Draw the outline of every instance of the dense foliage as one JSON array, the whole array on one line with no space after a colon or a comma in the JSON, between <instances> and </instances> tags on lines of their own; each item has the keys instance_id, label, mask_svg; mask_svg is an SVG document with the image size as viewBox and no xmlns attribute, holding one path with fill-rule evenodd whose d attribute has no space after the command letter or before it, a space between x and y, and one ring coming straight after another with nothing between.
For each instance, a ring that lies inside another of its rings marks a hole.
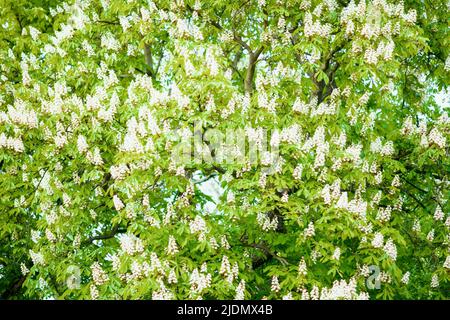
<instances>
[{"instance_id":1,"label":"dense foliage","mask_svg":"<svg viewBox=\"0 0 450 320\"><path fill-rule=\"evenodd\" d=\"M450 285L449 148L448 87L450 78L449 1L440 0L359 0L213 0L147 0L0 0L0 297L7 299L363 299L449 299ZM225 135L229 144L219 143Z\"/></svg>"}]
</instances>

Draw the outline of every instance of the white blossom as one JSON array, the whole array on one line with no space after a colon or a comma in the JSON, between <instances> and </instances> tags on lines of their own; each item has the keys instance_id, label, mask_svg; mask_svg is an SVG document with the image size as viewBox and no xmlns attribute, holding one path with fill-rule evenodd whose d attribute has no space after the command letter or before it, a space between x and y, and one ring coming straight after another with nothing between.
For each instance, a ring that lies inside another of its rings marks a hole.
<instances>
[{"instance_id":1,"label":"white blossom","mask_svg":"<svg viewBox=\"0 0 450 320\"><path fill-rule=\"evenodd\" d=\"M446 140L444 136L437 128L433 128L430 132L428 138L428 140L432 143L434 143L439 147L443 149L446 147Z\"/></svg>"},{"instance_id":2,"label":"white blossom","mask_svg":"<svg viewBox=\"0 0 450 320\"><path fill-rule=\"evenodd\" d=\"M392 239L389 239L385 244L383 249L388 256L393 260L395 261L397 258L397 249Z\"/></svg>"},{"instance_id":3,"label":"white blossom","mask_svg":"<svg viewBox=\"0 0 450 320\"><path fill-rule=\"evenodd\" d=\"M384 241L384 237L380 232L376 233L372 241L372 246L375 248L379 248L383 247Z\"/></svg>"},{"instance_id":4,"label":"white blossom","mask_svg":"<svg viewBox=\"0 0 450 320\"><path fill-rule=\"evenodd\" d=\"M277 276L273 276L271 282L271 290L274 292L279 292L281 289L278 279L278 277Z\"/></svg>"},{"instance_id":5,"label":"white blossom","mask_svg":"<svg viewBox=\"0 0 450 320\"><path fill-rule=\"evenodd\" d=\"M448 256L447 256L445 261L443 265L444 268L449 269L450 269L450 255Z\"/></svg>"},{"instance_id":6,"label":"white blossom","mask_svg":"<svg viewBox=\"0 0 450 320\"><path fill-rule=\"evenodd\" d=\"M315 235L315 228L313 222L310 222L307 227L304 231L304 234L306 238L311 237Z\"/></svg>"},{"instance_id":7,"label":"white blossom","mask_svg":"<svg viewBox=\"0 0 450 320\"><path fill-rule=\"evenodd\" d=\"M337 260L339 260L340 259L341 251L339 247L337 247L334 251L333 256L332 254L332 259Z\"/></svg>"},{"instance_id":8,"label":"white blossom","mask_svg":"<svg viewBox=\"0 0 450 320\"><path fill-rule=\"evenodd\" d=\"M430 288L435 288L439 287L439 279L437 275L438 274L434 274L432 277L430 286L432 287Z\"/></svg>"},{"instance_id":9,"label":"white blossom","mask_svg":"<svg viewBox=\"0 0 450 320\"><path fill-rule=\"evenodd\" d=\"M170 255L174 255L179 252L177 244L175 239L172 235L170 236L169 237L168 245L167 249L167 253Z\"/></svg>"},{"instance_id":10,"label":"white blossom","mask_svg":"<svg viewBox=\"0 0 450 320\"><path fill-rule=\"evenodd\" d=\"M442 221L444 218L444 213L442 211L441 207L438 205L436 208L434 215L434 219L437 221Z\"/></svg>"},{"instance_id":11,"label":"white blossom","mask_svg":"<svg viewBox=\"0 0 450 320\"><path fill-rule=\"evenodd\" d=\"M107 275L98 262L94 262L91 266L92 275L95 285L101 285L107 282L109 279L108 275Z\"/></svg>"},{"instance_id":12,"label":"white blossom","mask_svg":"<svg viewBox=\"0 0 450 320\"><path fill-rule=\"evenodd\" d=\"M29 251L30 257L34 265L45 265L45 261L42 253L40 252L34 252L34 251L30 249Z\"/></svg>"},{"instance_id":13,"label":"white blossom","mask_svg":"<svg viewBox=\"0 0 450 320\"><path fill-rule=\"evenodd\" d=\"M142 240L138 238L132 234L123 234L120 238L120 245L122 250L126 253L130 255L134 255L134 254L143 252L144 249Z\"/></svg>"},{"instance_id":14,"label":"white blossom","mask_svg":"<svg viewBox=\"0 0 450 320\"><path fill-rule=\"evenodd\" d=\"M409 271L405 273L404 273L401 280L402 283L407 284L409 283L410 276L410 272Z\"/></svg>"},{"instance_id":15,"label":"white blossom","mask_svg":"<svg viewBox=\"0 0 450 320\"><path fill-rule=\"evenodd\" d=\"M246 285L245 280L241 280L239 284L236 289L235 300L244 300L245 296L244 297L245 291L245 287Z\"/></svg>"},{"instance_id":16,"label":"white blossom","mask_svg":"<svg viewBox=\"0 0 450 320\"><path fill-rule=\"evenodd\" d=\"M115 209L118 211L119 211L124 208L124 205L120 198L116 195L113 196L113 201Z\"/></svg>"}]
</instances>

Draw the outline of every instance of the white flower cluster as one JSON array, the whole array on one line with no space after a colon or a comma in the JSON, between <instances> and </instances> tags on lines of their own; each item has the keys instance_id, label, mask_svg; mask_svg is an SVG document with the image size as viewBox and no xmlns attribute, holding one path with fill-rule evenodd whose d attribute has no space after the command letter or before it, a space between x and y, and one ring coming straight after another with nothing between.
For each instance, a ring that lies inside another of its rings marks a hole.
<instances>
[{"instance_id":1,"label":"white flower cluster","mask_svg":"<svg viewBox=\"0 0 450 320\"><path fill-rule=\"evenodd\" d=\"M211 238L210 236L209 243L209 244L213 250L217 250L219 248L219 244L218 244L216 239L213 235Z\"/></svg>"},{"instance_id":2,"label":"white flower cluster","mask_svg":"<svg viewBox=\"0 0 450 320\"><path fill-rule=\"evenodd\" d=\"M448 55L445 61L444 70L448 72L449 70L450 72L450 55Z\"/></svg>"},{"instance_id":3,"label":"white flower cluster","mask_svg":"<svg viewBox=\"0 0 450 320\"><path fill-rule=\"evenodd\" d=\"M138 132L144 129L142 125L141 127L136 120L136 118L132 117L127 123L127 132L124 138L124 140L122 144L119 148L121 151L126 152L133 152L140 153L144 152L144 148L137 136Z\"/></svg>"},{"instance_id":4,"label":"white flower cluster","mask_svg":"<svg viewBox=\"0 0 450 320\"><path fill-rule=\"evenodd\" d=\"M360 144L353 144L347 148L346 149L345 151L346 155L343 159L345 161L352 161L356 164L359 164L361 160L360 156L361 154L362 149L362 145Z\"/></svg>"},{"instance_id":5,"label":"white flower cluster","mask_svg":"<svg viewBox=\"0 0 450 320\"><path fill-rule=\"evenodd\" d=\"M245 280L242 279L239 283L239 284L236 289L236 293L234 299L237 300L244 300L245 296L245 290L246 284Z\"/></svg>"},{"instance_id":6,"label":"white flower cluster","mask_svg":"<svg viewBox=\"0 0 450 320\"><path fill-rule=\"evenodd\" d=\"M41 32L37 29L32 26L28 26L30 35L34 41L36 41L38 37Z\"/></svg>"},{"instance_id":7,"label":"white flower cluster","mask_svg":"<svg viewBox=\"0 0 450 320\"><path fill-rule=\"evenodd\" d=\"M148 214L144 214L144 221L150 224L150 226L154 227L159 229L160 227L160 221L158 219L153 216Z\"/></svg>"},{"instance_id":8,"label":"white flower cluster","mask_svg":"<svg viewBox=\"0 0 450 320\"><path fill-rule=\"evenodd\" d=\"M191 286L190 291L191 289L191 294L200 294L211 285L211 283L212 277L210 273L204 274L206 273L199 272L197 268L195 268L190 277L189 281Z\"/></svg>"},{"instance_id":9,"label":"white flower cluster","mask_svg":"<svg viewBox=\"0 0 450 320\"><path fill-rule=\"evenodd\" d=\"M120 245L122 250L126 253L130 255L134 255L134 254L143 252L144 248L142 240L136 237L135 235L131 234L123 234L120 238Z\"/></svg>"},{"instance_id":10,"label":"white flower cluster","mask_svg":"<svg viewBox=\"0 0 450 320\"><path fill-rule=\"evenodd\" d=\"M99 293L97 288L93 283L90 287L90 291L91 299L93 300L97 300L99 297Z\"/></svg>"},{"instance_id":11,"label":"white flower cluster","mask_svg":"<svg viewBox=\"0 0 450 320\"><path fill-rule=\"evenodd\" d=\"M397 257L397 249L392 239L389 239L384 246L383 250L391 259L395 261Z\"/></svg>"},{"instance_id":12,"label":"white flower cluster","mask_svg":"<svg viewBox=\"0 0 450 320\"><path fill-rule=\"evenodd\" d=\"M276 111L277 106L276 97L273 96L269 97L267 95L266 91L262 90L261 90L259 91L258 92L258 106L263 109L266 109L268 112L275 113Z\"/></svg>"},{"instance_id":13,"label":"white flower cluster","mask_svg":"<svg viewBox=\"0 0 450 320\"><path fill-rule=\"evenodd\" d=\"M416 132L416 127L413 123L412 117L410 116L408 116L405 120L402 127L400 131L402 135L408 135Z\"/></svg>"},{"instance_id":14,"label":"white flower cluster","mask_svg":"<svg viewBox=\"0 0 450 320\"><path fill-rule=\"evenodd\" d=\"M163 224L166 225L175 217L176 213L174 209L172 204L170 203L168 203L167 206L167 210L165 215L164 216L163 220Z\"/></svg>"},{"instance_id":15,"label":"white flower cluster","mask_svg":"<svg viewBox=\"0 0 450 320\"><path fill-rule=\"evenodd\" d=\"M267 179L267 175L264 173L262 173L259 178L258 183L260 187L260 188L264 189L266 186Z\"/></svg>"},{"instance_id":16,"label":"white flower cluster","mask_svg":"<svg viewBox=\"0 0 450 320\"><path fill-rule=\"evenodd\" d=\"M413 123L412 117L410 116L406 118L400 131L404 135L421 134L421 140L420 144L424 147L428 147L430 143L434 143L436 145L440 148L444 149L446 146L446 138L439 129L435 127L431 130L427 137L427 125L425 121L421 121L417 128ZM442 122L446 122L445 118Z\"/></svg>"},{"instance_id":17,"label":"white flower cluster","mask_svg":"<svg viewBox=\"0 0 450 320\"><path fill-rule=\"evenodd\" d=\"M388 61L392 59L393 53L395 46L394 42L391 40L385 43L381 42L380 42L376 50L372 48L368 48L365 52L364 58L368 64L377 64L380 57L381 57L386 61Z\"/></svg>"},{"instance_id":18,"label":"white flower cluster","mask_svg":"<svg viewBox=\"0 0 450 320\"><path fill-rule=\"evenodd\" d=\"M374 237L372 241L372 246L375 248L379 248L383 247L384 243L384 235L379 232L377 232Z\"/></svg>"},{"instance_id":19,"label":"white flower cluster","mask_svg":"<svg viewBox=\"0 0 450 320\"><path fill-rule=\"evenodd\" d=\"M14 151L20 153L24 151L25 149L24 145L21 138L17 138L7 137L4 133L0 133L0 148L6 148Z\"/></svg>"},{"instance_id":20,"label":"white flower cluster","mask_svg":"<svg viewBox=\"0 0 450 320\"><path fill-rule=\"evenodd\" d=\"M95 53L94 49L92 47L87 40L84 40L82 43L82 47L85 52L86 50L86 52L88 56L89 57L93 56Z\"/></svg>"},{"instance_id":21,"label":"white flower cluster","mask_svg":"<svg viewBox=\"0 0 450 320\"><path fill-rule=\"evenodd\" d=\"M151 272L151 265L146 261L144 261L141 265L138 261L133 261L131 265L131 273L124 274L127 280L128 281L139 280L145 277L148 277Z\"/></svg>"},{"instance_id":22,"label":"white flower cluster","mask_svg":"<svg viewBox=\"0 0 450 320\"><path fill-rule=\"evenodd\" d=\"M31 259L34 265L45 265L45 261L43 256L41 252L37 252L37 253L30 249L29 252Z\"/></svg>"},{"instance_id":23,"label":"white flower cluster","mask_svg":"<svg viewBox=\"0 0 450 320\"><path fill-rule=\"evenodd\" d=\"M171 269L168 276L168 283L170 284L174 284L178 283L177 277L175 272L174 269Z\"/></svg>"},{"instance_id":24,"label":"white flower cluster","mask_svg":"<svg viewBox=\"0 0 450 320\"><path fill-rule=\"evenodd\" d=\"M395 152L394 148L393 143L392 141L388 141L383 145L381 140L382 139L378 137L376 140L371 143L370 148L371 152L377 153L383 156L387 156L391 155Z\"/></svg>"},{"instance_id":25,"label":"white flower cluster","mask_svg":"<svg viewBox=\"0 0 450 320\"><path fill-rule=\"evenodd\" d=\"M318 21L313 22L312 14L308 11L305 15L304 24L304 33L306 37L311 37L315 35L319 36L320 37L328 37L331 32L331 25L327 24L322 24Z\"/></svg>"},{"instance_id":26,"label":"white flower cluster","mask_svg":"<svg viewBox=\"0 0 450 320\"><path fill-rule=\"evenodd\" d=\"M357 293L357 288L356 290L357 284L356 279L352 278L348 283L344 280L336 281L333 284L332 288L328 289L326 288L322 288L320 296L320 300L369 300L369 295L364 292Z\"/></svg>"},{"instance_id":27,"label":"white flower cluster","mask_svg":"<svg viewBox=\"0 0 450 320\"><path fill-rule=\"evenodd\" d=\"M446 147L446 139L444 135L436 128L433 128L430 132L428 138L428 140L432 143L436 144L439 147L443 149Z\"/></svg>"},{"instance_id":28,"label":"white flower cluster","mask_svg":"<svg viewBox=\"0 0 450 320\"><path fill-rule=\"evenodd\" d=\"M340 187L340 179L336 179L331 186L328 184L325 185L321 192L321 195L324 201L324 203L328 205L331 204L331 201L339 198L339 201L341 196ZM342 201L340 202L338 207L339 207L343 206Z\"/></svg>"},{"instance_id":29,"label":"white flower cluster","mask_svg":"<svg viewBox=\"0 0 450 320\"><path fill-rule=\"evenodd\" d=\"M330 288L322 288L319 293L319 288L314 285L310 293L305 289L302 290L302 300L341 300L369 300L369 294L365 292L357 292L357 282L355 278L351 278L348 283L344 280L337 280L333 282L333 286Z\"/></svg>"},{"instance_id":30,"label":"white flower cluster","mask_svg":"<svg viewBox=\"0 0 450 320\"><path fill-rule=\"evenodd\" d=\"M56 236L48 229L45 230L45 235L48 241L52 243L55 243L57 240Z\"/></svg>"},{"instance_id":31,"label":"white flower cluster","mask_svg":"<svg viewBox=\"0 0 450 320\"><path fill-rule=\"evenodd\" d=\"M279 292L281 289L279 282L278 277L274 275L272 278L271 283L271 291L275 292Z\"/></svg>"},{"instance_id":32,"label":"white flower cluster","mask_svg":"<svg viewBox=\"0 0 450 320\"><path fill-rule=\"evenodd\" d=\"M295 180L301 180L301 178L303 170L303 166L304 165L300 164L295 167L293 172L293 176Z\"/></svg>"},{"instance_id":33,"label":"white flower cluster","mask_svg":"<svg viewBox=\"0 0 450 320\"><path fill-rule=\"evenodd\" d=\"M432 277L430 286L432 287L430 288L435 288L439 287L439 279L437 274L434 274Z\"/></svg>"},{"instance_id":34,"label":"white flower cluster","mask_svg":"<svg viewBox=\"0 0 450 320\"><path fill-rule=\"evenodd\" d=\"M133 22L133 17L131 16L119 16L119 22L122 28L123 32L127 32L127 31L131 26L130 22Z\"/></svg>"},{"instance_id":35,"label":"white flower cluster","mask_svg":"<svg viewBox=\"0 0 450 320\"><path fill-rule=\"evenodd\" d=\"M113 198L113 203L116 210L119 211L125 207L123 203L120 198L116 195L114 195Z\"/></svg>"},{"instance_id":36,"label":"white flower cluster","mask_svg":"<svg viewBox=\"0 0 450 320\"><path fill-rule=\"evenodd\" d=\"M68 24L62 24L61 26L61 30L59 31L55 31L55 36L50 38L54 45L54 46L58 48L61 42L67 39L69 39L73 36L74 30L72 26ZM58 52L61 53L61 52L62 51Z\"/></svg>"},{"instance_id":37,"label":"white flower cluster","mask_svg":"<svg viewBox=\"0 0 450 320\"><path fill-rule=\"evenodd\" d=\"M337 209L338 208L347 209L348 207L348 196L347 192L342 192L336 204Z\"/></svg>"},{"instance_id":38,"label":"white flower cluster","mask_svg":"<svg viewBox=\"0 0 450 320\"><path fill-rule=\"evenodd\" d=\"M233 192L231 191L230 190L227 194L227 203L234 203L235 201L235 196Z\"/></svg>"},{"instance_id":39,"label":"white flower cluster","mask_svg":"<svg viewBox=\"0 0 450 320\"><path fill-rule=\"evenodd\" d=\"M112 165L110 168L111 177L116 180L120 180L119 181L124 179L126 174L129 172L129 169L127 165L125 164L120 164L116 166Z\"/></svg>"},{"instance_id":40,"label":"white flower cluster","mask_svg":"<svg viewBox=\"0 0 450 320\"><path fill-rule=\"evenodd\" d=\"M391 186L394 187L400 187L401 185L400 179L399 175L395 175L392 181Z\"/></svg>"},{"instance_id":41,"label":"white flower cluster","mask_svg":"<svg viewBox=\"0 0 450 320\"><path fill-rule=\"evenodd\" d=\"M193 234L199 233L203 233L207 231L206 224L206 223L203 218L199 215L197 215L194 220L192 220L189 224L190 232Z\"/></svg>"},{"instance_id":42,"label":"white flower cluster","mask_svg":"<svg viewBox=\"0 0 450 320\"><path fill-rule=\"evenodd\" d=\"M86 154L86 159L94 165L99 166L100 166L104 163L102 158L100 154L100 151L98 147L95 147L91 153L91 151L87 151Z\"/></svg>"},{"instance_id":43,"label":"white flower cluster","mask_svg":"<svg viewBox=\"0 0 450 320\"><path fill-rule=\"evenodd\" d=\"M161 279L159 279L159 286L160 286L159 290L157 290L153 291L152 296L152 300L172 300L174 296L173 293L168 290L165 286Z\"/></svg>"},{"instance_id":44,"label":"white flower cluster","mask_svg":"<svg viewBox=\"0 0 450 320\"><path fill-rule=\"evenodd\" d=\"M304 235L306 238L313 237L315 234L315 228L313 222L309 222L308 226L307 227L304 231Z\"/></svg>"},{"instance_id":45,"label":"white flower cluster","mask_svg":"<svg viewBox=\"0 0 450 320\"><path fill-rule=\"evenodd\" d=\"M444 268L449 269L450 269L450 255L448 256L447 256L445 261L443 265Z\"/></svg>"},{"instance_id":46,"label":"white flower cluster","mask_svg":"<svg viewBox=\"0 0 450 320\"><path fill-rule=\"evenodd\" d=\"M435 230L433 229L431 229L427 235L426 237L428 241L432 242L434 240L435 234Z\"/></svg>"},{"instance_id":47,"label":"white flower cluster","mask_svg":"<svg viewBox=\"0 0 450 320\"><path fill-rule=\"evenodd\" d=\"M206 60L206 65L210 72L211 77L212 76L216 76L218 74L219 70L219 65L216 60L214 52L211 48L207 48L205 56Z\"/></svg>"},{"instance_id":48,"label":"white flower cluster","mask_svg":"<svg viewBox=\"0 0 450 320\"><path fill-rule=\"evenodd\" d=\"M150 265L149 272L153 272L156 271L160 273L164 272L163 271L162 264L160 260L155 252L152 252L150 255Z\"/></svg>"},{"instance_id":49,"label":"white flower cluster","mask_svg":"<svg viewBox=\"0 0 450 320\"><path fill-rule=\"evenodd\" d=\"M325 130L323 126L318 126L312 138L308 138L304 144L302 149L307 152L312 148L316 147L316 151L314 165L313 167L316 169L325 166L325 158L329 151L329 143L325 139Z\"/></svg>"},{"instance_id":50,"label":"white flower cluster","mask_svg":"<svg viewBox=\"0 0 450 320\"><path fill-rule=\"evenodd\" d=\"M96 285L101 285L107 282L109 279L108 275L107 275L98 262L95 262L91 265L92 277L95 284Z\"/></svg>"},{"instance_id":51,"label":"white flower cluster","mask_svg":"<svg viewBox=\"0 0 450 320\"><path fill-rule=\"evenodd\" d=\"M337 247L334 251L333 256L332 254L332 259L335 260L339 261L338 260L340 259L341 251L339 247Z\"/></svg>"},{"instance_id":52,"label":"white flower cluster","mask_svg":"<svg viewBox=\"0 0 450 320\"><path fill-rule=\"evenodd\" d=\"M101 46L106 48L107 49L111 50L116 51L120 49L120 44L119 42L114 36L111 32L106 32L108 33L104 33L101 37Z\"/></svg>"},{"instance_id":53,"label":"white flower cluster","mask_svg":"<svg viewBox=\"0 0 450 320\"><path fill-rule=\"evenodd\" d=\"M229 274L231 266L230 265L228 257L225 254L222 258L221 265L219 272L219 274L227 276L225 275Z\"/></svg>"},{"instance_id":54,"label":"white flower cluster","mask_svg":"<svg viewBox=\"0 0 450 320\"><path fill-rule=\"evenodd\" d=\"M29 270L24 263L21 263L20 266L21 272L23 276L27 275L29 272Z\"/></svg>"},{"instance_id":55,"label":"white flower cluster","mask_svg":"<svg viewBox=\"0 0 450 320\"><path fill-rule=\"evenodd\" d=\"M389 221L391 217L392 210L391 206L386 206L388 207L380 207L377 214L376 219L383 223Z\"/></svg>"},{"instance_id":56,"label":"white flower cluster","mask_svg":"<svg viewBox=\"0 0 450 320\"><path fill-rule=\"evenodd\" d=\"M229 30L224 30L226 31L222 32L219 39L221 40L219 41L225 42L229 42L233 41L234 37L232 32Z\"/></svg>"},{"instance_id":57,"label":"white flower cluster","mask_svg":"<svg viewBox=\"0 0 450 320\"><path fill-rule=\"evenodd\" d=\"M326 184L322 190L321 193L321 195L325 204L329 205L331 202L331 201L330 185Z\"/></svg>"},{"instance_id":58,"label":"white flower cluster","mask_svg":"<svg viewBox=\"0 0 450 320\"><path fill-rule=\"evenodd\" d=\"M281 133L280 138L281 141L293 144L297 144L300 142L301 134L301 129L299 125L298 124L294 124L294 125L282 129ZM271 144L272 146L276 146L277 144L278 143Z\"/></svg>"},{"instance_id":59,"label":"white flower cluster","mask_svg":"<svg viewBox=\"0 0 450 320\"><path fill-rule=\"evenodd\" d=\"M316 108L312 108L311 111L310 117L313 118L311 117L326 115L332 115L336 113L336 108L337 110L336 104L332 102L333 103L329 103L321 102Z\"/></svg>"},{"instance_id":60,"label":"white flower cluster","mask_svg":"<svg viewBox=\"0 0 450 320\"><path fill-rule=\"evenodd\" d=\"M86 140L86 139L83 135L79 135L77 141L77 147L79 152L82 153L86 152L88 150L89 146Z\"/></svg>"},{"instance_id":61,"label":"white flower cluster","mask_svg":"<svg viewBox=\"0 0 450 320\"><path fill-rule=\"evenodd\" d=\"M119 81L115 72L113 69L109 69L107 65L103 62L101 62L99 67L96 70L96 75L98 79L102 81L102 89L107 89L114 85L118 85ZM116 92L114 91L111 97L110 102L110 108L108 111L106 108L107 104L101 105L98 115L99 118L104 121L107 122L111 121L118 105L120 101ZM106 100L106 93L101 97Z\"/></svg>"},{"instance_id":62,"label":"white flower cluster","mask_svg":"<svg viewBox=\"0 0 450 320\"><path fill-rule=\"evenodd\" d=\"M307 274L307 267L306 263L304 259L304 257L302 257L299 263L298 268L298 272L299 276L306 276Z\"/></svg>"},{"instance_id":63,"label":"white flower cluster","mask_svg":"<svg viewBox=\"0 0 450 320\"><path fill-rule=\"evenodd\" d=\"M310 103L306 103L304 102L299 98L296 99L294 103L292 108L294 112L297 112L303 114L308 114L310 109L314 109L317 103L317 98L315 97Z\"/></svg>"},{"instance_id":64,"label":"white flower cluster","mask_svg":"<svg viewBox=\"0 0 450 320\"><path fill-rule=\"evenodd\" d=\"M269 231L274 230L276 229L278 224L278 220L276 216L271 219L270 218L266 213L261 213L261 212L257 214L257 221L259 226L265 231Z\"/></svg>"},{"instance_id":65,"label":"white flower cluster","mask_svg":"<svg viewBox=\"0 0 450 320\"><path fill-rule=\"evenodd\" d=\"M363 219L365 219L367 208L367 202L362 199L361 196L356 195L355 198L348 202L347 209L348 211L352 213L357 214Z\"/></svg>"},{"instance_id":66,"label":"white flower cluster","mask_svg":"<svg viewBox=\"0 0 450 320\"><path fill-rule=\"evenodd\" d=\"M28 110L25 105L23 101L19 99L16 99L14 105L8 105L8 110L7 114L11 122L19 125L23 125L31 129L38 127L38 120L36 112L33 110Z\"/></svg>"},{"instance_id":67,"label":"white flower cluster","mask_svg":"<svg viewBox=\"0 0 450 320\"><path fill-rule=\"evenodd\" d=\"M434 219L437 221L442 221L444 218L444 214L439 204L436 208L434 215Z\"/></svg>"},{"instance_id":68,"label":"white flower cluster","mask_svg":"<svg viewBox=\"0 0 450 320\"><path fill-rule=\"evenodd\" d=\"M167 250L168 255L174 255L179 252L177 244L175 238L171 235L170 234L169 238Z\"/></svg>"},{"instance_id":69,"label":"white flower cluster","mask_svg":"<svg viewBox=\"0 0 450 320\"><path fill-rule=\"evenodd\" d=\"M405 273L404 274L401 279L401 282L404 284L408 284L409 282L410 277L410 273L409 271Z\"/></svg>"}]
</instances>

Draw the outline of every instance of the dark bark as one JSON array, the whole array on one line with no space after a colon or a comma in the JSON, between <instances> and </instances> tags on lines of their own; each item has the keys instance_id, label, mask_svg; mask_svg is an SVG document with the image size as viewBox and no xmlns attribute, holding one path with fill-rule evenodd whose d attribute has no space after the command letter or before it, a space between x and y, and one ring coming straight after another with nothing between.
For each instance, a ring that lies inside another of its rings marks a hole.
<instances>
[{"instance_id":1,"label":"dark bark","mask_svg":"<svg viewBox=\"0 0 450 320\"><path fill-rule=\"evenodd\" d=\"M125 228L120 228L119 225L117 225L113 227L113 229L103 234L95 236L90 237L85 241L82 243L85 245L93 243L93 241L100 240L106 240L112 238L116 235L122 233L124 233L128 230Z\"/></svg>"},{"instance_id":2,"label":"dark bark","mask_svg":"<svg viewBox=\"0 0 450 320\"><path fill-rule=\"evenodd\" d=\"M26 277L27 276L21 275L19 277L15 279L11 282L9 287L0 295L0 299L9 299L13 297L19 292L22 287L23 284L26 279Z\"/></svg>"},{"instance_id":3,"label":"dark bark","mask_svg":"<svg viewBox=\"0 0 450 320\"><path fill-rule=\"evenodd\" d=\"M147 75L148 75L154 79L155 77L153 63L153 59L151 49L149 45L145 43L144 48L144 55L145 61L147 68L147 72L146 70Z\"/></svg>"}]
</instances>

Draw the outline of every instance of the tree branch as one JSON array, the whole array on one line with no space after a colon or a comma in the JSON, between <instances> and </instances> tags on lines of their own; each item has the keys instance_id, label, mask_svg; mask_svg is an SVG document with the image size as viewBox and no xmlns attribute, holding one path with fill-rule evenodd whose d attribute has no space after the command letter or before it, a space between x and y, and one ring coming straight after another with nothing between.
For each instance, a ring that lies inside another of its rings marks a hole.
<instances>
[{"instance_id":1,"label":"tree branch","mask_svg":"<svg viewBox=\"0 0 450 320\"><path fill-rule=\"evenodd\" d=\"M417 186L408 180L401 176L402 180L403 180L411 186L427 195L429 194L429 192ZM430 198L436 202L441 208L442 210L443 208L443 207L439 200L433 196L430 196ZM422 206L425 208L423 205Z\"/></svg>"},{"instance_id":2,"label":"tree branch","mask_svg":"<svg viewBox=\"0 0 450 320\"><path fill-rule=\"evenodd\" d=\"M149 45L145 43L144 48L144 54L145 62L147 66L147 75L149 75L153 80L155 77L153 65L153 61L151 49Z\"/></svg>"},{"instance_id":3,"label":"tree branch","mask_svg":"<svg viewBox=\"0 0 450 320\"><path fill-rule=\"evenodd\" d=\"M13 281L9 287L4 291L0 297L2 299L7 299L14 296L21 288L26 279L26 276L22 275L19 275L21 276L14 281Z\"/></svg>"},{"instance_id":4,"label":"tree branch","mask_svg":"<svg viewBox=\"0 0 450 320\"><path fill-rule=\"evenodd\" d=\"M96 236L89 237L87 240L82 243L85 244L90 244L97 240L104 240L112 238L117 234L124 233L128 230L125 228L119 228L119 225L115 225L112 230L103 234Z\"/></svg>"},{"instance_id":5,"label":"tree branch","mask_svg":"<svg viewBox=\"0 0 450 320\"><path fill-rule=\"evenodd\" d=\"M278 261L283 265L289 265L290 263L284 258L278 256L275 252L271 251L269 247L266 244L262 243L264 242L248 244L246 235L242 235L240 239L243 246L247 247L251 247L259 250L266 256L263 258L257 258L253 259L252 264L253 269L255 269L259 267L265 263L267 261L272 258L277 260Z\"/></svg>"},{"instance_id":6,"label":"tree branch","mask_svg":"<svg viewBox=\"0 0 450 320\"><path fill-rule=\"evenodd\" d=\"M200 184L209 180L217 176L218 175L214 173L212 174L211 174L207 176L202 179L194 181L194 184Z\"/></svg>"}]
</instances>

